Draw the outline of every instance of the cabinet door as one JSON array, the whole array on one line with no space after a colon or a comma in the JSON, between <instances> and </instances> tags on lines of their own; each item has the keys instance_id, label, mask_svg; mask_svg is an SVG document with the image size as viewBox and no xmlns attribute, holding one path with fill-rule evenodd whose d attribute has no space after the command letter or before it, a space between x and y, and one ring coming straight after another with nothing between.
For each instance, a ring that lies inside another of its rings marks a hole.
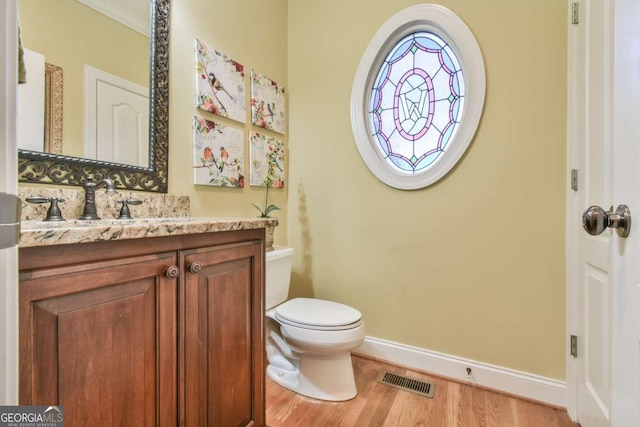
<instances>
[{"instance_id":1,"label":"cabinet door","mask_svg":"<svg viewBox=\"0 0 640 427\"><path fill-rule=\"evenodd\" d=\"M263 272L262 243L258 242L180 252L181 263L187 270L181 283L185 287L179 293L184 296L180 314L182 343L181 371L184 388L184 399L181 403L181 423L190 426L214 426L219 427L264 426L264 331Z\"/></svg>"},{"instance_id":2,"label":"cabinet door","mask_svg":"<svg viewBox=\"0 0 640 427\"><path fill-rule=\"evenodd\" d=\"M177 315L176 296L177 280L165 277L166 268L176 264L177 252L165 254L20 272L20 403L27 405L64 405L66 423L71 426L175 426L177 421L177 374L176 349Z\"/></svg>"}]
</instances>

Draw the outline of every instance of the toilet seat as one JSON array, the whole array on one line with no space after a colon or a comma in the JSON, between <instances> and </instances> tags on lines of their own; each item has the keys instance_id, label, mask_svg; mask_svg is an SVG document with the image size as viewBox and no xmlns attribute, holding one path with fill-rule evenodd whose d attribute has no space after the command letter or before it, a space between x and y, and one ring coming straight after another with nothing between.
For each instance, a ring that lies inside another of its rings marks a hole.
<instances>
[{"instance_id":1,"label":"toilet seat","mask_svg":"<svg viewBox=\"0 0 640 427\"><path fill-rule=\"evenodd\" d=\"M323 331L332 331L347 330L356 328L362 324L361 313L357 310L349 306L335 302L318 299L306 298L295 298L282 304L275 309L275 319L283 324L289 325L305 329Z\"/></svg>"}]
</instances>

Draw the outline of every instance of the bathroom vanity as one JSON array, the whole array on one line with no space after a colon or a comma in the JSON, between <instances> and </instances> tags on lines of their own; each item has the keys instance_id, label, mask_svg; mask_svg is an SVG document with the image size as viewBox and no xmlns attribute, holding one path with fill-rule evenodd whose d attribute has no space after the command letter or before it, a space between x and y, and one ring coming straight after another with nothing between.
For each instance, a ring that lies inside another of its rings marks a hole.
<instances>
[{"instance_id":1,"label":"bathroom vanity","mask_svg":"<svg viewBox=\"0 0 640 427\"><path fill-rule=\"evenodd\" d=\"M264 279L265 227L277 225L276 219L256 219L159 218L127 221L103 220L95 222L71 221L66 224L51 224L35 221L24 221L20 249L20 405L64 405L67 425L193 426L214 425L265 426L264 337Z\"/></svg>"}]
</instances>

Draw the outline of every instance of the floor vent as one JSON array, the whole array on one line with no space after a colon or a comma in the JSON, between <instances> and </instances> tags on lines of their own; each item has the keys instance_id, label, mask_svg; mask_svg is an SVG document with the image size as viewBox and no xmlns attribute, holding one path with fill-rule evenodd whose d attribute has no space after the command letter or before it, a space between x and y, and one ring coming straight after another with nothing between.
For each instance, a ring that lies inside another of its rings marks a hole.
<instances>
[{"instance_id":1,"label":"floor vent","mask_svg":"<svg viewBox=\"0 0 640 427\"><path fill-rule=\"evenodd\" d=\"M430 398L434 398L435 388L435 384L404 376L399 375L389 372L383 372L378 382L380 382Z\"/></svg>"}]
</instances>

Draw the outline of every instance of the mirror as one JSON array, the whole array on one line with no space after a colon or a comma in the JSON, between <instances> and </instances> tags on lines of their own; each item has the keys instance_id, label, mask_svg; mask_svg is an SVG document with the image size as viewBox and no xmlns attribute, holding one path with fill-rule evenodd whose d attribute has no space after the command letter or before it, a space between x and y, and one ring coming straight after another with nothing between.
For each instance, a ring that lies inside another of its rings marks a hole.
<instances>
[{"instance_id":1,"label":"mirror","mask_svg":"<svg viewBox=\"0 0 640 427\"><path fill-rule=\"evenodd\" d=\"M91 159L79 156L67 155L63 149L63 154L19 149L18 178L22 182L80 186L89 177L99 180L103 178L111 178L119 189L151 191L166 193L168 189L168 152L169 52L169 0L150 0L151 6L149 96L148 163L144 166L138 166L101 160Z\"/></svg>"}]
</instances>

